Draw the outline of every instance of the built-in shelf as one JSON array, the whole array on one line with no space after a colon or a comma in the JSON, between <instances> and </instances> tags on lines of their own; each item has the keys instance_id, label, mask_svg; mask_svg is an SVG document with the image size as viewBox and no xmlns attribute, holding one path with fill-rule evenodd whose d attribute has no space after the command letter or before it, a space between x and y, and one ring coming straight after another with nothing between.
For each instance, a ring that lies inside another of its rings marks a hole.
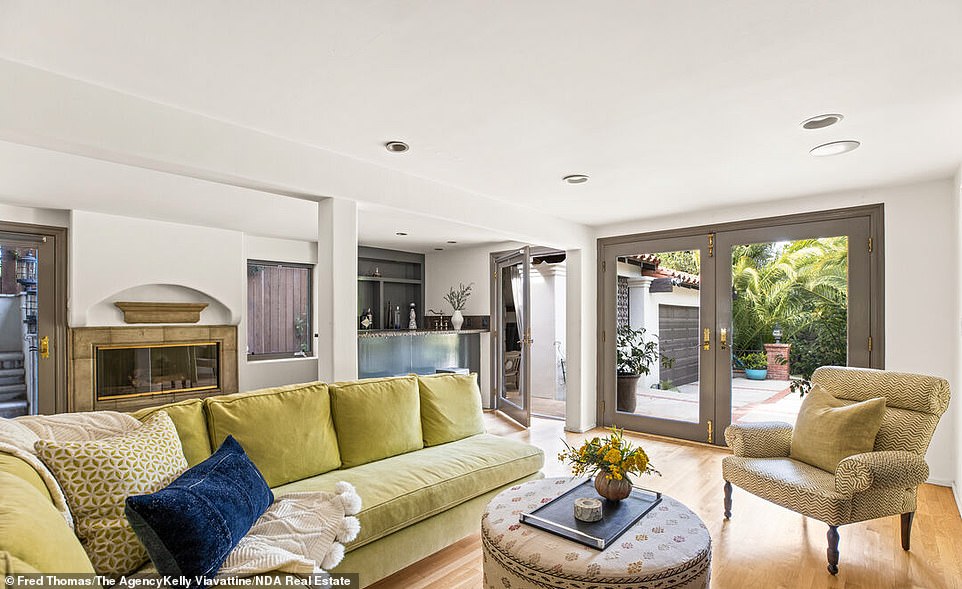
<instances>
[{"instance_id":1,"label":"built-in shelf","mask_svg":"<svg viewBox=\"0 0 962 589\"><path fill-rule=\"evenodd\" d=\"M373 326L376 330L391 327L393 313L398 312L400 316L400 326L406 328L409 321L410 304L414 302L418 327L423 327L424 299L424 255L420 254L361 246L358 250L358 303L356 316L359 322L362 315L370 308L374 316Z\"/></svg>"}]
</instances>

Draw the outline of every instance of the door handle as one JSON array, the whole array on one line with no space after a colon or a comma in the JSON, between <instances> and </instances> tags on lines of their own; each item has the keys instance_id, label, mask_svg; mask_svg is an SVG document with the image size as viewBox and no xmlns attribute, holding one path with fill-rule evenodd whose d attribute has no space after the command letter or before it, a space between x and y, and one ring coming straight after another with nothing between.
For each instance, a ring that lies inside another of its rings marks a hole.
<instances>
[{"instance_id":1,"label":"door handle","mask_svg":"<svg viewBox=\"0 0 962 589\"><path fill-rule=\"evenodd\" d=\"M728 328L720 328L719 331L720 345L720 349L724 350L727 349L728 339Z\"/></svg>"},{"instance_id":2,"label":"door handle","mask_svg":"<svg viewBox=\"0 0 962 589\"><path fill-rule=\"evenodd\" d=\"M703 335L703 351L710 351L711 331L709 328L704 328Z\"/></svg>"},{"instance_id":3,"label":"door handle","mask_svg":"<svg viewBox=\"0 0 962 589\"><path fill-rule=\"evenodd\" d=\"M39 354L41 359L48 359L50 355L49 350L49 336L44 336L40 338L39 347Z\"/></svg>"}]
</instances>

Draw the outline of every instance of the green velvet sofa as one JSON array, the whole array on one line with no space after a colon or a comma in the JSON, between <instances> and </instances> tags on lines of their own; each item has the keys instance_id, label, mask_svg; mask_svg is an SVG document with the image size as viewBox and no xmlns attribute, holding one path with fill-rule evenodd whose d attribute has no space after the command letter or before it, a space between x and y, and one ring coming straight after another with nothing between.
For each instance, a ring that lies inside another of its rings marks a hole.
<instances>
[{"instance_id":1,"label":"green velvet sofa","mask_svg":"<svg viewBox=\"0 0 962 589\"><path fill-rule=\"evenodd\" d=\"M360 573L362 587L371 584L479 530L481 512L489 500L503 489L525 480L540 477L545 458L540 448L484 433L479 389L474 374L375 379L327 384L319 382L291 385L238 394L188 400L135 413L140 420L163 408L175 424L190 466L206 459L228 434L239 440L276 494L301 491L332 491L339 480L354 484L363 501L360 536L346 546L347 554L335 572ZM8 558L19 559L43 572L69 572L50 568L52 550L74 555L80 542L70 534L77 546L54 548L62 540L63 530L46 531L47 537L58 536L58 541L37 542L36 514L43 510L24 507L22 496L17 506L0 504L0 531L9 537L21 538L19 546L7 547ZM26 499L50 506L50 496L32 467L17 458L0 452L0 496L14 477L19 478L18 496L38 493Z\"/></svg>"}]
</instances>

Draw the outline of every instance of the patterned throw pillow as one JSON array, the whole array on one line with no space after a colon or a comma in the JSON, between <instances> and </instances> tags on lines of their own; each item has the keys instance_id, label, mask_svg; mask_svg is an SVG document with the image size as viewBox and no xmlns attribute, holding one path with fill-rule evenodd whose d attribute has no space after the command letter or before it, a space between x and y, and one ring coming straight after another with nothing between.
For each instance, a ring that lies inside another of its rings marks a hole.
<instances>
[{"instance_id":1,"label":"patterned throw pillow","mask_svg":"<svg viewBox=\"0 0 962 589\"><path fill-rule=\"evenodd\" d=\"M165 411L152 416L140 427L124 434L92 441L56 442L41 440L34 445L37 453L55 476L63 489L76 523L76 531L97 573L114 576L132 573L147 560L147 552L137 538L124 513L125 499L131 495L151 493L163 488L188 468L175 426Z\"/></svg>"}]
</instances>

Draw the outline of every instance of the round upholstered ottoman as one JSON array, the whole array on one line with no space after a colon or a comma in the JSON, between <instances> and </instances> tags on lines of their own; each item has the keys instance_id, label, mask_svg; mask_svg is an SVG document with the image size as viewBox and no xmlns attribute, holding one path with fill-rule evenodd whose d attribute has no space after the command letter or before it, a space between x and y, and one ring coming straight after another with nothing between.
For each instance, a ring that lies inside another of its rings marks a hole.
<instances>
[{"instance_id":1,"label":"round upholstered ottoman","mask_svg":"<svg viewBox=\"0 0 962 589\"><path fill-rule=\"evenodd\" d=\"M614 541L613 545L601 551L519 522L519 513L530 511L581 483L584 479L551 478L519 484L501 493L492 500L482 516L482 532L484 587L488 589L538 589L551 588L600 589L661 589L678 588L705 589L710 585L711 538L704 524L697 515L678 501L668 497Z\"/></svg>"}]
</instances>

